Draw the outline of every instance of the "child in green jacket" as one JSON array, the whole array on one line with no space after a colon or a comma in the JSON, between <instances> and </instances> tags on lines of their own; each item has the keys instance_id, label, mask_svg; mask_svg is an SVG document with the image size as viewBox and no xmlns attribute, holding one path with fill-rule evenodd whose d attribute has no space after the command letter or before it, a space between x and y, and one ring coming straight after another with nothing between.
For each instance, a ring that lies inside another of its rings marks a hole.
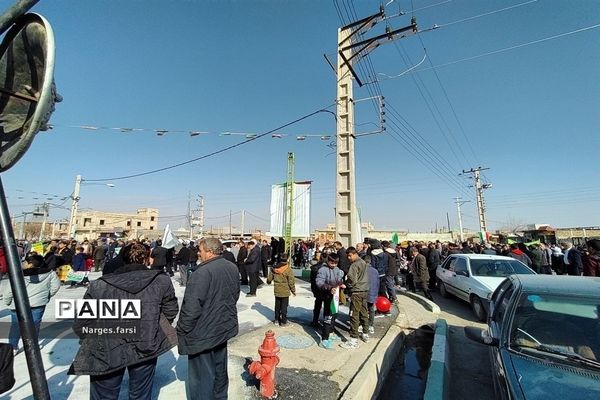
<instances>
[{"instance_id":1,"label":"child in green jacket","mask_svg":"<svg viewBox=\"0 0 600 400\"><path fill-rule=\"evenodd\" d=\"M296 295L295 284L295 278L292 270L287 261L282 261L272 268L268 275L267 284L274 282L275 306L275 316L274 323L278 322L281 327L285 327L287 324L287 310L289 302L289 298L290 294Z\"/></svg>"}]
</instances>

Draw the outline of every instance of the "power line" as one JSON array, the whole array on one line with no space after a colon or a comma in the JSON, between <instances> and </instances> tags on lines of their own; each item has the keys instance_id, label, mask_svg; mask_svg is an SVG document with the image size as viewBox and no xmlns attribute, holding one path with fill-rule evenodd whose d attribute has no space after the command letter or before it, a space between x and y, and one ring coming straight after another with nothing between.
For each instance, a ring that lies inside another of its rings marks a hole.
<instances>
[{"instance_id":1,"label":"power line","mask_svg":"<svg viewBox=\"0 0 600 400\"><path fill-rule=\"evenodd\" d=\"M161 172L175 168L208 158L215 155L222 153L250 142L258 139L299 122L322 112L326 112L326 109L331 107L332 105L326 107L305 115L271 130L233 145L229 146L193 159L157 169L139 173L124 176L107 178L86 179L87 182L94 182L111 181L127 179L139 177Z\"/></svg>"},{"instance_id":2,"label":"power line","mask_svg":"<svg viewBox=\"0 0 600 400\"><path fill-rule=\"evenodd\" d=\"M446 4L452 1L453 0L447 0L437 3L422 7L415 9L412 5L412 0L411 1L411 14L414 15L414 12L420 11L445 4ZM400 5L398 14L393 15L386 17L386 19L390 19L406 15L408 13L405 11L400 10ZM391 3L395 1L390 1L385 7Z\"/></svg>"},{"instance_id":3,"label":"power line","mask_svg":"<svg viewBox=\"0 0 600 400\"><path fill-rule=\"evenodd\" d=\"M191 138L202 134L217 135L221 137L232 136L243 136L247 138L251 138L259 135L259 133L247 131L243 132L225 131L217 131L213 132L205 131L184 131L173 129L156 129L134 128L114 128L102 126L80 125L52 125L51 128L68 128L88 130L98 131L107 130L119 130L128 134L132 132L150 132L154 133L158 132L157 135L161 137L172 133L190 133ZM272 138L279 139L286 137L294 137L298 140L304 140L307 138L315 137L324 140L328 140L334 135L323 133L302 133L302 132L293 134L291 133L278 132L272 134Z\"/></svg>"},{"instance_id":4,"label":"power line","mask_svg":"<svg viewBox=\"0 0 600 400\"><path fill-rule=\"evenodd\" d=\"M436 28L446 27L452 25L469 21L494 14L530 4L539 1L537 0L530 0L525 2L510 6L500 9L473 16L465 18L455 21L439 25L436 25Z\"/></svg>"},{"instance_id":5,"label":"power line","mask_svg":"<svg viewBox=\"0 0 600 400\"><path fill-rule=\"evenodd\" d=\"M462 124L459 119L454 107L442 82L433 64L431 57L429 57L428 60L430 65L433 69L436 78L441 88L445 98L449 106L463 136L473 156L476 163L480 164L477 156L473 148L469 139L466 134ZM423 50L427 53L426 47L420 34L417 33L417 36L422 46Z\"/></svg>"},{"instance_id":6,"label":"power line","mask_svg":"<svg viewBox=\"0 0 600 400\"><path fill-rule=\"evenodd\" d=\"M410 154L442 180L454 189L464 194L468 194L468 191L455 181L457 178L434 162L429 158L430 156L420 147L418 142L408 136L404 136L399 133L404 131L400 126L393 121L391 121L389 132L391 133L391 137L397 142L401 144Z\"/></svg>"},{"instance_id":7,"label":"power line","mask_svg":"<svg viewBox=\"0 0 600 400\"><path fill-rule=\"evenodd\" d=\"M266 222L270 222L271 221L262 217L260 217L246 210L245 213L258 219Z\"/></svg>"},{"instance_id":8,"label":"power line","mask_svg":"<svg viewBox=\"0 0 600 400\"><path fill-rule=\"evenodd\" d=\"M401 120L397 121L404 127L405 131L415 138L415 145L422 145L424 150L429 154L429 160L433 160L443 170L447 172L447 175L451 177L451 179L457 181L462 187L462 184L458 178L456 172L445 158L428 142L426 138L422 135L390 104L388 104L391 114L388 115L392 118L396 118L395 113Z\"/></svg>"},{"instance_id":9,"label":"power line","mask_svg":"<svg viewBox=\"0 0 600 400\"><path fill-rule=\"evenodd\" d=\"M229 218L231 216L236 215L241 213L241 211L237 211L237 212L232 213L221 216L213 217L205 217L205 219L216 219Z\"/></svg>"},{"instance_id":10,"label":"power line","mask_svg":"<svg viewBox=\"0 0 600 400\"><path fill-rule=\"evenodd\" d=\"M456 139L452 134L436 103L424 82L418 73L416 74L410 74L411 78L417 89L427 108L439 130L442 134L447 144L457 163L457 169L460 169L461 165L461 159L455 150L456 147L461 154L463 161L466 157L460 145ZM406 66L411 64L410 58L404 47L399 47L397 43L394 43L396 49ZM439 120L430 103L432 103L439 116ZM440 119L446 127L446 130L443 129ZM428 94L430 100L429 101L423 90ZM454 144L451 143L450 138L453 139ZM447 129L448 135L446 132Z\"/></svg>"},{"instance_id":11,"label":"power line","mask_svg":"<svg viewBox=\"0 0 600 400\"><path fill-rule=\"evenodd\" d=\"M477 55L435 65L431 67L422 68L410 71L412 73L417 73L448 66L467 61L471 61L477 59L491 55L497 54L508 51L531 45L548 41L594 29L599 28L600 24L596 24L590 26L558 34L548 37L527 42L496 50L487 52ZM395 77L390 77L388 78L384 78L381 80L398 79ZM419 31L420 34L425 31Z\"/></svg>"},{"instance_id":12,"label":"power line","mask_svg":"<svg viewBox=\"0 0 600 400\"><path fill-rule=\"evenodd\" d=\"M446 166L449 170L453 170L453 169L450 163L431 145L427 139L416 130L405 117L401 115L399 111L397 110L388 102L388 107L390 110L390 115L392 118L396 117L400 120L402 125L406 128L408 132L414 132L415 135L418 136L418 140L422 142L430 149L434 156L434 158L439 158Z\"/></svg>"},{"instance_id":13,"label":"power line","mask_svg":"<svg viewBox=\"0 0 600 400\"><path fill-rule=\"evenodd\" d=\"M387 131L390 132L390 137L397 142L406 149L408 153L419 161L422 165L428 169L435 175L443 182L444 182L454 190L464 193L466 193L452 181L439 172L437 168L429 162L426 157L422 155L418 148L410 144L408 140L397 132L394 128L390 127L391 128Z\"/></svg>"}]
</instances>

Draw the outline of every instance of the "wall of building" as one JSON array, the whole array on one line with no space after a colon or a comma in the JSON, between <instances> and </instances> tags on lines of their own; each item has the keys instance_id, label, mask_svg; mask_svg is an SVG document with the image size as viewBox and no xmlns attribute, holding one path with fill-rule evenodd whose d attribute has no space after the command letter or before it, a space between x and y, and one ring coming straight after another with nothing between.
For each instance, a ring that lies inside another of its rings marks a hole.
<instances>
[{"instance_id":1,"label":"wall of building","mask_svg":"<svg viewBox=\"0 0 600 400\"><path fill-rule=\"evenodd\" d=\"M439 240L443 242L455 241L456 239L452 233L425 233L401 231L378 230L372 229L363 229L363 237L373 238L381 241L384 240L391 241L394 234L397 234L399 242L408 241L421 241L426 242ZM313 237L319 240L320 243L327 241L335 241L335 227L329 226L325 229L316 229ZM465 238L469 237L467 234Z\"/></svg>"},{"instance_id":2,"label":"wall of building","mask_svg":"<svg viewBox=\"0 0 600 400\"><path fill-rule=\"evenodd\" d=\"M132 236L137 237L143 234L151 233L158 230L158 221L159 213L158 209L150 208L142 208L133 213L117 213L98 211L79 211L75 219L76 228L75 233L75 239L80 240L85 238L92 239L116 233L126 237Z\"/></svg>"},{"instance_id":3,"label":"wall of building","mask_svg":"<svg viewBox=\"0 0 600 400\"><path fill-rule=\"evenodd\" d=\"M557 240L569 240L572 238L600 238L600 227L593 227L591 228L565 228L567 229L560 228L556 229L555 235Z\"/></svg>"}]
</instances>

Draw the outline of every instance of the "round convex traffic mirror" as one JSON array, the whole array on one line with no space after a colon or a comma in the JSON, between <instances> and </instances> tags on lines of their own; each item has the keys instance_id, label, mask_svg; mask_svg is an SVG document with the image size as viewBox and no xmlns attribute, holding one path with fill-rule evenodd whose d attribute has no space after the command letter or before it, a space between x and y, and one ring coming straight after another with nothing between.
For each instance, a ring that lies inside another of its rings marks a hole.
<instances>
[{"instance_id":1,"label":"round convex traffic mirror","mask_svg":"<svg viewBox=\"0 0 600 400\"><path fill-rule=\"evenodd\" d=\"M54 85L54 70L55 48L53 31L47 20L37 14L30 13L21 16L5 35L0 46L0 173L11 167L24 155L38 131L49 129L47 124L57 102L61 100Z\"/></svg>"}]
</instances>

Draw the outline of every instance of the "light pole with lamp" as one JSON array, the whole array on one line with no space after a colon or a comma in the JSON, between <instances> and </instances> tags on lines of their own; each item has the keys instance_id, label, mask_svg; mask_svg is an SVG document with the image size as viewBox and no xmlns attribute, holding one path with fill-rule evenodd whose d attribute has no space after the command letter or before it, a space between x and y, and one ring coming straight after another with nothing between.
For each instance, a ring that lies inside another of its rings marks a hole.
<instances>
[{"instance_id":1,"label":"light pole with lamp","mask_svg":"<svg viewBox=\"0 0 600 400\"><path fill-rule=\"evenodd\" d=\"M115 185L111 183L85 183L85 181L80 174L76 176L74 191L71 197L72 203L70 211L70 215L68 229L69 237L74 239L76 227L75 220L77 212L79 200L80 200L80 188L83 183L89 185L101 185L110 187L114 187Z\"/></svg>"}]
</instances>

